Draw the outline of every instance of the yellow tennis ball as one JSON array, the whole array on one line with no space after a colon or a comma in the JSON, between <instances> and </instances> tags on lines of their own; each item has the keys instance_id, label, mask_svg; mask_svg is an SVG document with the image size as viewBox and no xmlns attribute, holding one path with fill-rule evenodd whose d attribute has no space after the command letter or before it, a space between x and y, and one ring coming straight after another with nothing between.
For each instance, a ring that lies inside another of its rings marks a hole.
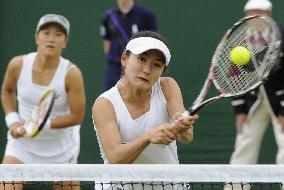
<instances>
[{"instance_id":1,"label":"yellow tennis ball","mask_svg":"<svg viewBox=\"0 0 284 190\"><path fill-rule=\"evenodd\" d=\"M249 63L251 56L251 55L248 49L244 47L240 46L237 46L233 48L230 53L230 58L233 63L237 65L245 65Z\"/></svg>"}]
</instances>

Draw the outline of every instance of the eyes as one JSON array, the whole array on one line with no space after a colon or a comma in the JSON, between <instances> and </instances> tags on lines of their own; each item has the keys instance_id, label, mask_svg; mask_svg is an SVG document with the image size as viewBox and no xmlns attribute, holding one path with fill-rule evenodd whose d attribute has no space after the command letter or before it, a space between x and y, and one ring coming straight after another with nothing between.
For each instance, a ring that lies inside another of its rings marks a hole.
<instances>
[{"instance_id":1,"label":"eyes","mask_svg":"<svg viewBox=\"0 0 284 190\"><path fill-rule=\"evenodd\" d=\"M55 36L57 38L61 38L65 37L65 33L61 31L55 30L44 29L39 32L44 36Z\"/></svg>"},{"instance_id":2,"label":"eyes","mask_svg":"<svg viewBox=\"0 0 284 190\"><path fill-rule=\"evenodd\" d=\"M142 55L137 55L137 58L141 64L146 64L147 62L151 62L150 63L153 67L158 69L164 67L165 64L161 61L159 59L153 58L149 58L151 57L146 55L140 54Z\"/></svg>"}]
</instances>

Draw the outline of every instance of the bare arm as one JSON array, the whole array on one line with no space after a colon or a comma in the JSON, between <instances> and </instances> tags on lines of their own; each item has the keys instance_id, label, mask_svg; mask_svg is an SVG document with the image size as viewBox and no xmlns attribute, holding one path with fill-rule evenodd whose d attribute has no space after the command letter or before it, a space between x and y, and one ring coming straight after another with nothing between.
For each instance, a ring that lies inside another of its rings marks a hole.
<instances>
[{"instance_id":1,"label":"bare arm","mask_svg":"<svg viewBox=\"0 0 284 190\"><path fill-rule=\"evenodd\" d=\"M125 144L121 141L120 131L118 130L116 117L114 109L110 101L104 98L99 98L95 103L92 110L94 120L96 129L98 135L104 151L108 159L112 163L133 163L137 158L149 144L168 144L173 141L176 137L170 130L167 125L162 125L146 132L137 138Z\"/></svg>"},{"instance_id":2,"label":"bare arm","mask_svg":"<svg viewBox=\"0 0 284 190\"><path fill-rule=\"evenodd\" d=\"M17 101L16 96L17 82L22 68L23 60L23 56L17 56L12 59L9 63L6 71L5 74L1 89L1 101L4 111L6 115L13 112L17 112ZM18 122L16 122L12 124L9 128L10 133L14 138L18 138L22 136L25 132L22 121Z\"/></svg>"},{"instance_id":3,"label":"bare arm","mask_svg":"<svg viewBox=\"0 0 284 190\"><path fill-rule=\"evenodd\" d=\"M237 130L237 134L241 134L243 131L244 124L247 122L247 115L245 114L237 114L236 117L236 125L237 129L235 130Z\"/></svg>"},{"instance_id":4,"label":"bare arm","mask_svg":"<svg viewBox=\"0 0 284 190\"><path fill-rule=\"evenodd\" d=\"M105 54L107 54L110 50L111 45L111 41L109 40L104 39L103 42L104 55Z\"/></svg>"},{"instance_id":5,"label":"bare arm","mask_svg":"<svg viewBox=\"0 0 284 190\"><path fill-rule=\"evenodd\" d=\"M83 77L81 72L78 67L77 68L74 64L70 69L66 77L65 83L66 89L68 96L68 102L70 109L70 114L67 115L62 117L56 118L51 120L51 127L54 128L63 128L73 126L82 123L83 119L84 119L85 109L85 104L86 100L84 86Z\"/></svg>"},{"instance_id":6,"label":"bare arm","mask_svg":"<svg viewBox=\"0 0 284 190\"><path fill-rule=\"evenodd\" d=\"M161 79L161 86L167 100L167 108L170 116L174 122L172 123L172 127L176 129L178 134L178 140L182 142L183 143L190 143L193 139L193 129L192 125L195 120L198 119L198 115L182 117L182 113L185 111L185 107L184 107L182 95L180 89L178 85L174 79L167 77L165 77Z\"/></svg>"},{"instance_id":7,"label":"bare arm","mask_svg":"<svg viewBox=\"0 0 284 190\"><path fill-rule=\"evenodd\" d=\"M1 100L2 104L5 114L7 114L10 112L17 112L17 106L16 93L17 83L20 73L22 66L23 61L23 57L22 56L18 56L18 57L13 58L9 63L6 71L2 85L1 94Z\"/></svg>"}]
</instances>

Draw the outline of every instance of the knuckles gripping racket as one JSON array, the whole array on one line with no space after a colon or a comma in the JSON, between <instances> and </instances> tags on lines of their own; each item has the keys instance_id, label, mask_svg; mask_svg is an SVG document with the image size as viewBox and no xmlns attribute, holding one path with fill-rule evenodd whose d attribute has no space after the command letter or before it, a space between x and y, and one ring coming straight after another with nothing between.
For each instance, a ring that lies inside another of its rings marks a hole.
<instances>
[{"instance_id":1,"label":"knuckles gripping racket","mask_svg":"<svg viewBox=\"0 0 284 190\"><path fill-rule=\"evenodd\" d=\"M24 124L24 126L26 130L26 135L31 138L33 138L37 136L43 128L47 121L50 115L56 96L56 94L54 90L50 89L48 89L40 98L39 102L33 110L31 118Z\"/></svg>"},{"instance_id":2,"label":"knuckles gripping racket","mask_svg":"<svg viewBox=\"0 0 284 190\"><path fill-rule=\"evenodd\" d=\"M212 58L210 69L201 91L191 107L188 108L182 115L193 115L204 106L210 103L220 99L241 96L258 87L273 73L272 71L276 68L279 61L281 49L281 34L277 25L270 17L259 15L254 15L252 16L244 17L234 24L225 34L218 45ZM247 64L243 65L234 64L231 60L229 55L232 49L238 46L246 47L250 53L250 60ZM204 99L207 94L212 82L220 95L205 100Z\"/></svg>"}]
</instances>

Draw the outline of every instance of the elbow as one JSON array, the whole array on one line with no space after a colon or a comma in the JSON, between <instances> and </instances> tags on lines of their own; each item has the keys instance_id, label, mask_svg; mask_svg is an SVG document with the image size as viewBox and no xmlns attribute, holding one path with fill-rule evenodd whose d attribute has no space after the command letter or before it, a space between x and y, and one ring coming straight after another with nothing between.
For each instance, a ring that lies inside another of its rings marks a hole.
<instances>
[{"instance_id":1,"label":"elbow","mask_svg":"<svg viewBox=\"0 0 284 190\"><path fill-rule=\"evenodd\" d=\"M136 160L133 160L129 157L123 156L122 154L118 153L109 153L111 154L106 154L106 158L107 158L110 164L130 164L134 162Z\"/></svg>"},{"instance_id":2,"label":"elbow","mask_svg":"<svg viewBox=\"0 0 284 190\"><path fill-rule=\"evenodd\" d=\"M84 121L84 117L85 113L84 112L80 112L80 113L73 114L74 123L79 124L80 124Z\"/></svg>"},{"instance_id":3,"label":"elbow","mask_svg":"<svg viewBox=\"0 0 284 190\"><path fill-rule=\"evenodd\" d=\"M108 159L109 163L112 164L130 164L133 163L129 161L125 159L124 159L114 156L109 156Z\"/></svg>"}]
</instances>

